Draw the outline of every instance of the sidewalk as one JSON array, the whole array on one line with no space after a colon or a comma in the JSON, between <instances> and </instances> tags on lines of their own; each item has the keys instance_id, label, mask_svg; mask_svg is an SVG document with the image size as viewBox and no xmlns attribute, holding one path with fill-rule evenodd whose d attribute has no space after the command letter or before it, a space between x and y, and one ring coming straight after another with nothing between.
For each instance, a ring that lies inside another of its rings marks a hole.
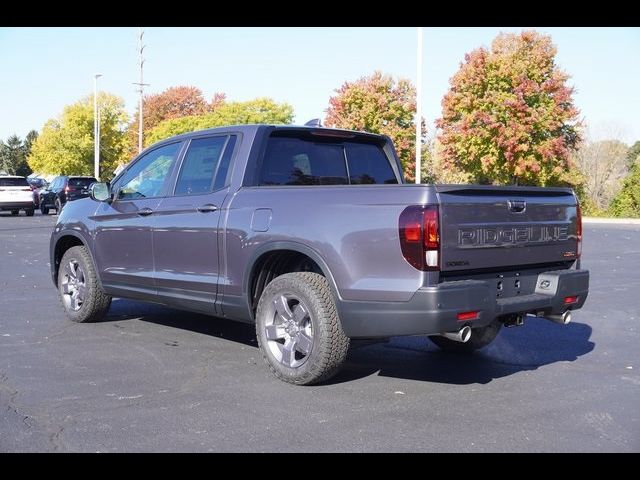
<instances>
[{"instance_id":1,"label":"sidewalk","mask_svg":"<svg viewBox=\"0 0 640 480\"><path fill-rule=\"evenodd\" d=\"M583 217L583 223L589 223L612 224L635 224L640 225L640 219L636 218L615 218L593 217Z\"/></svg>"}]
</instances>

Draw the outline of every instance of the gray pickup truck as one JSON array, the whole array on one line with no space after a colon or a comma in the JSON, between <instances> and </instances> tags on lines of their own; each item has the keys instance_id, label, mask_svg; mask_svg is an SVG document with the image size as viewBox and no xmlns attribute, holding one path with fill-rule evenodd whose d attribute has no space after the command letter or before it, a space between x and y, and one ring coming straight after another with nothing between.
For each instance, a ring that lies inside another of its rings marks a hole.
<instances>
[{"instance_id":1,"label":"gray pickup truck","mask_svg":"<svg viewBox=\"0 0 640 480\"><path fill-rule=\"evenodd\" d=\"M90 188L91 197L69 203L61 212L50 241L51 273L69 319L79 322L98 321L106 315L112 296L155 302L177 308L255 324L258 342L266 363L278 378L297 385L325 381L336 373L346 357L350 339L426 334L441 349L468 352L484 347L494 339L502 326L522 325L527 314L567 324L572 311L582 307L588 294L589 272L580 268L582 226L578 202L571 189L458 185L405 185L394 146L388 137L338 129L287 126L243 125L200 131L173 137L147 148L108 184L95 182Z\"/></svg>"}]
</instances>

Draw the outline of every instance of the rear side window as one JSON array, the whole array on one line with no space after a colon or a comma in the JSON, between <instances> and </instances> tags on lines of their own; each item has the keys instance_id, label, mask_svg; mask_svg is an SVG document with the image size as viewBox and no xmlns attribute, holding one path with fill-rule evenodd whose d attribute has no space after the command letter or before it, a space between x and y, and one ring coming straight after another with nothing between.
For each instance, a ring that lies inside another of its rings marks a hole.
<instances>
[{"instance_id":1,"label":"rear side window","mask_svg":"<svg viewBox=\"0 0 640 480\"><path fill-rule=\"evenodd\" d=\"M175 195L187 195L208 193L212 190L214 175L216 174L221 156L228 138L227 136L218 136L192 140L186 153L184 158L176 185L175 191Z\"/></svg>"},{"instance_id":2,"label":"rear side window","mask_svg":"<svg viewBox=\"0 0 640 480\"><path fill-rule=\"evenodd\" d=\"M20 187L24 186L28 187L29 185L26 179L27 178L0 178L0 186L5 187Z\"/></svg>"},{"instance_id":3,"label":"rear side window","mask_svg":"<svg viewBox=\"0 0 640 480\"><path fill-rule=\"evenodd\" d=\"M71 187L80 187L84 188L87 187L93 183L97 182L98 181L94 178L77 178L71 177L70 179L69 177L68 185Z\"/></svg>"},{"instance_id":4,"label":"rear side window","mask_svg":"<svg viewBox=\"0 0 640 480\"><path fill-rule=\"evenodd\" d=\"M259 177L259 185L266 186L297 185L333 185L398 183L388 159L381 146L373 144L353 142L328 141L282 136L271 136L268 141Z\"/></svg>"}]
</instances>

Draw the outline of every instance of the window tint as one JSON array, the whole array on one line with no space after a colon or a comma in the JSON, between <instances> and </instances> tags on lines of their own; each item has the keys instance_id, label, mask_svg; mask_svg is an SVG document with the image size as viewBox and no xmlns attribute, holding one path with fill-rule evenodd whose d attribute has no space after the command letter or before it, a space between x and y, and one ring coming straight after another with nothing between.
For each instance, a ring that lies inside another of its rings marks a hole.
<instances>
[{"instance_id":1,"label":"window tint","mask_svg":"<svg viewBox=\"0 0 640 480\"><path fill-rule=\"evenodd\" d=\"M346 167L342 145L317 142L289 137L271 137L269 139L262 166L259 185L329 185L348 184Z\"/></svg>"},{"instance_id":2,"label":"window tint","mask_svg":"<svg viewBox=\"0 0 640 480\"><path fill-rule=\"evenodd\" d=\"M71 187L83 187L81 188L87 187L91 184L98 181L94 178L75 178L71 177L73 178L69 178L68 185Z\"/></svg>"},{"instance_id":3,"label":"window tint","mask_svg":"<svg viewBox=\"0 0 640 480\"><path fill-rule=\"evenodd\" d=\"M217 190L225 186L227 176L230 164L231 157L236 143L236 136L230 136L227 144L225 148L224 153L219 166L214 185L214 190Z\"/></svg>"},{"instance_id":4,"label":"window tint","mask_svg":"<svg viewBox=\"0 0 640 480\"><path fill-rule=\"evenodd\" d=\"M397 184L398 182L387 158L382 148L376 145L369 144L347 143L345 146L351 184Z\"/></svg>"},{"instance_id":5,"label":"window tint","mask_svg":"<svg viewBox=\"0 0 640 480\"><path fill-rule=\"evenodd\" d=\"M24 178L0 178L0 186L7 187L14 187L18 186L20 187L24 186L28 187L29 185L26 179Z\"/></svg>"},{"instance_id":6,"label":"window tint","mask_svg":"<svg viewBox=\"0 0 640 480\"><path fill-rule=\"evenodd\" d=\"M183 160L179 176L176 184L175 195L181 195L202 194L210 192L212 189L214 176L223 150L228 137L224 136L217 136L192 140Z\"/></svg>"},{"instance_id":7,"label":"window tint","mask_svg":"<svg viewBox=\"0 0 640 480\"><path fill-rule=\"evenodd\" d=\"M180 143L173 143L156 149L148 153L137 161L123 176L118 182L121 186L118 199L134 199L151 197L155 197L161 195L163 187L170 170L170 168L179 150Z\"/></svg>"}]
</instances>

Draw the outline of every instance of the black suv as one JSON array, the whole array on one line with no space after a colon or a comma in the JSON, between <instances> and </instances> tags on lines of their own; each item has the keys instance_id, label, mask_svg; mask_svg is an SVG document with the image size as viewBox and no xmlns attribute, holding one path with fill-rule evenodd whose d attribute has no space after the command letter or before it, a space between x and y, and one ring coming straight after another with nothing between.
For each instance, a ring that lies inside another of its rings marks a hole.
<instances>
[{"instance_id":1,"label":"black suv","mask_svg":"<svg viewBox=\"0 0 640 480\"><path fill-rule=\"evenodd\" d=\"M55 208L58 214L66 202L89 196L89 188L91 184L98 181L94 177L78 176L57 176L46 189L41 191L39 197L40 211L45 215L49 214L49 208Z\"/></svg>"}]
</instances>

